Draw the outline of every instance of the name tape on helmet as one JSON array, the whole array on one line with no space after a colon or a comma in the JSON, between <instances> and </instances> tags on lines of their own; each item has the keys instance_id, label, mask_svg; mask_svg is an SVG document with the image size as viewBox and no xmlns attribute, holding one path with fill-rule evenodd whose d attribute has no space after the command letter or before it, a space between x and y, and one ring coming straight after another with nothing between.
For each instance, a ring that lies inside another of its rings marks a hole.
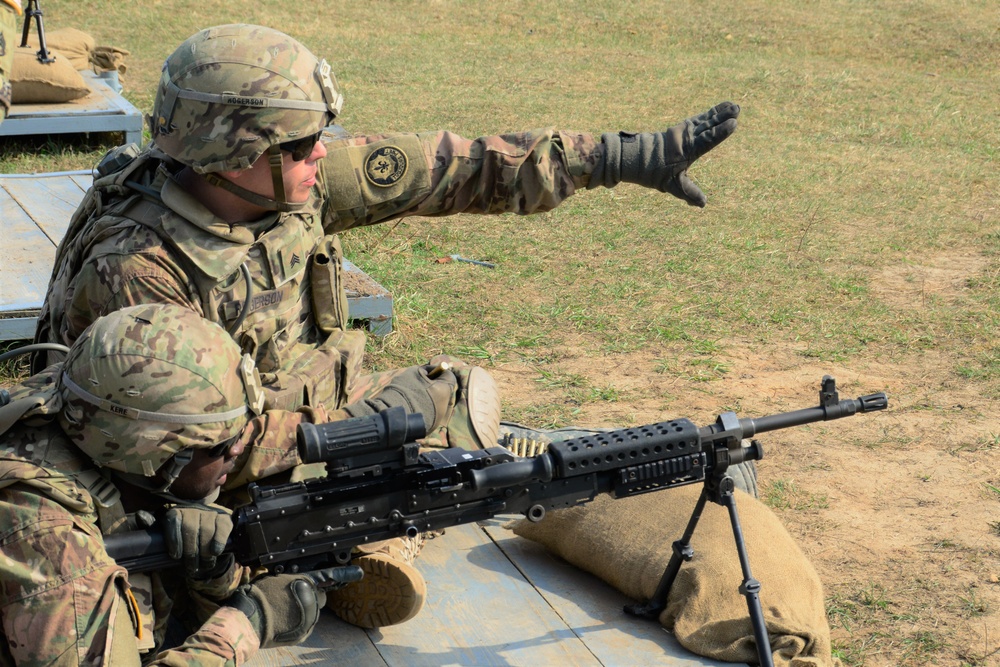
<instances>
[{"instance_id":1,"label":"name tape on helmet","mask_svg":"<svg viewBox=\"0 0 1000 667\"><path fill-rule=\"evenodd\" d=\"M261 108L269 106L268 99L263 97L257 97L243 96L233 93L222 93L222 103L229 105L243 106Z\"/></svg>"},{"instance_id":2,"label":"name tape on helmet","mask_svg":"<svg viewBox=\"0 0 1000 667\"><path fill-rule=\"evenodd\" d=\"M243 106L255 108L264 108L269 107L295 110L328 112L328 105L326 101L320 102L273 97L243 95L230 91L225 91L221 94L207 93L179 88L174 82L166 77L162 82L164 99L185 99L209 103L219 103L235 106ZM165 109L158 115L168 117Z\"/></svg>"}]
</instances>

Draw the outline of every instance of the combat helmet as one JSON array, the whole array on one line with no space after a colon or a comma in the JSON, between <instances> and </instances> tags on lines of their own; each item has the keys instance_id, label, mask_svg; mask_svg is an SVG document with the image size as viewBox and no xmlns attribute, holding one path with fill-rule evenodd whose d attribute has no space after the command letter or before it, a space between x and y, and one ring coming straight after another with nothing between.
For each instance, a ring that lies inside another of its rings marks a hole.
<instances>
[{"instance_id":1,"label":"combat helmet","mask_svg":"<svg viewBox=\"0 0 1000 667\"><path fill-rule=\"evenodd\" d=\"M331 124L342 108L343 99L327 61L318 59L296 39L271 28L245 24L233 24L204 29L186 40L165 60L149 124L154 143L165 153L221 187L261 207L272 210L295 210L303 205L285 201L279 145L313 138L310 151L323 128ZM276 197L272 200L240 187L219 176L215 172L246 170L267 153Z\"/></svg>"},{"instance_id":2,"label":"combat helmet","mask_svg":"<svg viewBox=\"0 0 1000 667\"><path fill-rule=\"evenodd\" d=\"M259 378L250 356L242 354L238 346L224 329L187 308L171 305L140 305L119 310L96 320L72 346L58 381L64 404L58 419L67 436L100 467L147 478L160 474L165 491L192 456L194 448L210 448L238 436L253 411L258 414L264 401Z\"/></svg>"}]
</instances>

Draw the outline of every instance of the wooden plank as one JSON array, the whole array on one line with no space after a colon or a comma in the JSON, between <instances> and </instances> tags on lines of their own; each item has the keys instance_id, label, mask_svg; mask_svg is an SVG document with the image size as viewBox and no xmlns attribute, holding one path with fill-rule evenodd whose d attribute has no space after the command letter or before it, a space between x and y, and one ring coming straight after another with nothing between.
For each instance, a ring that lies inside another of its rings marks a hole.
<instances>
[{"instance_id":1,"label":"wooden plank","mask_svg":"<svg viewBox=\"0 0 1000 667\"><path fill-rule=\"evenodd\" d=\"M79 173L72 173L68 177L82 189L85 193L91 186L93 182L93 178L92 173L83 174Z\"/></svg>"},{"instance_id":2,"label":"wooden plank","mask_svg":"<svg viewBox=\"0 0 1000 667\"><path fill-rule=\"evenodd\" d=\"M97 73L85 70L80 73L93 92L93 96L101 99L98 103L104 109L126 116L138 114L138 127L142 128L142 114L122 96L119 91L113 88L110 81Z\"/></svg>"},{"instance_id":3,"label":"wooden plank","mask_svg":"<svg viewBox=\"0 0 1000 667\"><path fill-rule=\"evenodd\" d=\"M348 298L349 304L349 317L353 320L367 321L369 332L378 337L382 337L392 332L392 298L357 296Z\"/></svg>"},{"instance_id":4,"label":"wooden plank","mask_svg":"<svg viewBox=\"0 0 1000 667\"><path fill-rule=\"evenodd\" d=\"M0 341L23 340L32 340L35 332L37 317L9 317L11 318L0 317ZM2 294L2 286L0 286L0 294Z\"/></svg>"},{"instance_id":5,"label":"wooden plank","mask_svg":"<svg viewBox=\"0 0 1000 667\"><path fill-rule=\"evenodd\" d=\"M348 297L349 307L349 317L354 320L367 321L370 332L379 337L384 336L392 332L393 298L387 290L350 261L344 258L343 266L346 273L345 278L345 290Z\"/></svg>"},{"instance_id":6,"label":"wooden plank","mask_svg":"<svg viewBox=\"0 0 1000 667\"><path fill-rule=\"evenodd\" d=\"M634 602L604 582L557 557L538 544L516 536L495 520L483 528L546 601L582 639L590 651L607 667L656 664L672 667L733 667L734 663L715 661L692 653L680 645L673 636L655 621L628 616L623 609L625 604Z\"/></svg>"},{"instance_id":7,"label":"wooden plank","mask_svg":"<svg viewBox=\"0 0 1000 667\"><path fill-rule=\"evenodd\" d=\"M601 665L576 634L570 629L477 525L447 528L446 535L428 541L416 563L428 582L428 596L425 606L415 618L405 624L387 627L372 636L382 656L391 667L459 666L474 665L537 666L541 665L596 666Z\"/></svg>"},{"instance_id":8,"label":"wooden plank","mask_svg":"<svg viewBox=\"0 0 1000 667\"><path fill-rule=\"evenodd\" d=\"M300 646L262 651L249 664L254 667L315 664L371 665L381 667L409 667L487 665L553 667L660 665L667 667L732 667L733 663L720 663L688 653L657 623L625 616L621 606L628 600L608 585L549 554L543 547L518 537L500 527L500 522L490 522L482 528L472 525L449 528L444 536L428 541L416 563L429 585L425 608L410 622L365 633L325 612L312 636Z\"/></svg>"},{"instance_id":9,"label":"wooden plank","mask_svg":"<svg viewBox=\"0 0 1000 667\"><path fill-rule=\"evenodd\" d=\"M314 631L306 641L296 646L261 650L250 660L246 663L246 667L273 667L295 665L336 665L364 667L385 667L386 664L373 644L365 630L348 624L339 619L331 612L324 610Z\"/></svg>"},{"instance_id":10,"label":"wooden plank","mask_svg":"<svg viewBox=\"0 0 1000 667\"><path fill-rule=\"evenodd\" d=\"M66 232L70 219L86 192L68 176L52 177L41 176L37 178L0 178L0 183L6 191L48 237L50 241L50 247L46 256L50 267L55 257L55 248Z\"/></svg>"},{"instance_id":11,"label":"wooden plank","mask_svg":"<svg viewBox=\"0 0 1000 667\"><path fill-rule=\"evenodd\" d=\"M69 116L75 116L80 119L99 114L125 114L131 105L122 105L119 100L120 96L110 88L106 80L89 70L78 70L85 84L90 88L91 92L85 96L64 102L28 103L19 103L12 106L8 116L8 120L23 120L27 118L53 118Z\"/></svg>"},{"instance_id":12,"label":"wooden plank","mask_svg":"<svg viewBox=\"0 0 1000 667\"><path fill-rule=\"evenodd\" d=\"M0 187L0 219L2 223L3 243L0 243L0 304L4 311L20 311L38 308L47 288L55 249L52 243L18 204L7 193L3 183Z\"/></svg>"}]
</instances>

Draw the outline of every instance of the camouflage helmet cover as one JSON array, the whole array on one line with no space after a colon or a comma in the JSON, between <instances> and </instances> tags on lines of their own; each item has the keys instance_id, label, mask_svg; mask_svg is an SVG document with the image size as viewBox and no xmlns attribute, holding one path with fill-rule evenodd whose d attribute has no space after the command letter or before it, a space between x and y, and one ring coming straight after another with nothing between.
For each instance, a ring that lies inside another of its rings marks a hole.
<instances>
[{"instance_id":1,"label":"camouflage helmet cover","mask_svg":"<svg viewBox=\"0 0 1000 667\"><path fill-rule=\"evenodd\" d=\"M208 448L238 435L248 420L248 411L259 412L263 396L254 366L224 329L189 309L170 305L144 305L126 308L97 319L74 344L64 363L60 383L64 406L58 417L64 431L97 465L123 472L151 477L176 453L189 448Z\"/></svg>"},{"instance_id":2,"label":"camouflage helmet cover","mask_svg":"<svg viewBox=\"0 0 1000 667\"><path fill-rule=\"evenodd\" d=\"M204 29L184 42L165 60L149 124L154 143L171 157L201 173L247 169L271 146L318 133L339 114L343 100L326 60L318 60L302 43L272 28L243 24L233 24Z\"/></svg>"}]
</instances>

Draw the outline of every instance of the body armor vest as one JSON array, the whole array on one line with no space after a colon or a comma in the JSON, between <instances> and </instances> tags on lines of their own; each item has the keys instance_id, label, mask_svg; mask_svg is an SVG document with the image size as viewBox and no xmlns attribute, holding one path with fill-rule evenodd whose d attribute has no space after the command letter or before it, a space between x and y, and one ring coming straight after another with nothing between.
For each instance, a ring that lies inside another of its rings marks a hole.
<instances>
[{"instance_id":1,"label":"body armor vest","mask_svg":"<svg viewBox=\"0 0 1000 667\"><path fill-rule=\"evenodd\" d=\"M232 226L217 220L207 230L165 205L159 194L167 188L178 188L167 170L167 157L146 151L129 159L113 173L98 176L71 220L67 234L57 252L56 268L39 320L35 341L46 342L68 339L66 330L53 332L53 327L65 325L65 306L83 262L99 262L102 257L148 254L172 266L178 286L205 317L226 328L244 351L254 357L266 391L268 408L293 409L303 404L320 404L334 410L342 404L350 377L359 371L364 345L364 333L347 330L346 296L342 286L342 253L338 237L324 234L316 198L301 212L274 215L261 222ZM270 225L255 235L253 228Z\"/></svg>"}]
</instances>

